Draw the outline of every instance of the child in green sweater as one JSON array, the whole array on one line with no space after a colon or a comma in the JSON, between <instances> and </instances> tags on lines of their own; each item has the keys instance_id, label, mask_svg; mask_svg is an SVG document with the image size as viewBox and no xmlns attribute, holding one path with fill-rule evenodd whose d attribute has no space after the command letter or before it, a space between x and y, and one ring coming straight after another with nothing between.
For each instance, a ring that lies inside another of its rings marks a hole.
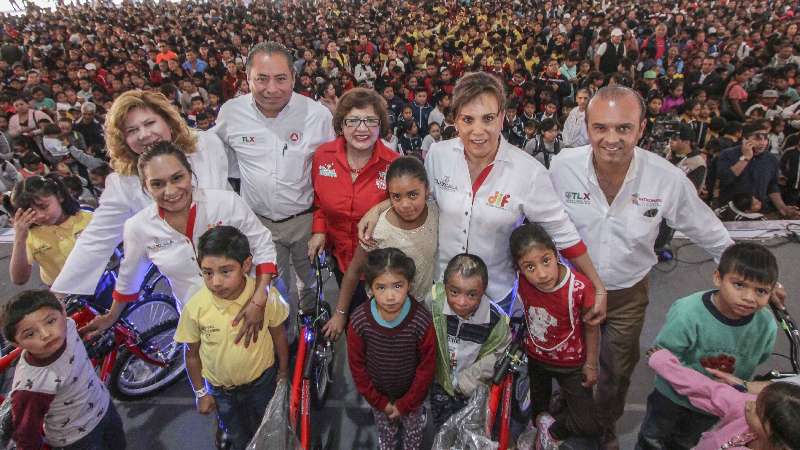
<instances>
[{"instance_id":1,"label":"child in green sweater","mask_svg":"<svg viewBox=\"0 0 800 450\"><path fill-rule=\"evenodd\" d=\"M666 323L656 338L655 346L670 350L685 366L704 373L707 368L726 371L746 380L751 379L757 366L767 360L772 351L776 335L776 325L770 311L764 308L768 303L778 277L778 269L775 257L764 246L754 243L738 243L728 248L723 254L713 278L717 290L699 292L677 300L668 313ZM648 397L645 417L638 436L637 449L687 449L695 446L701 434L711 428L719 418L704 413L690 405L687 399L674 391L667 381L657 376L654 390Z\"/></svg>"}]
</instances>

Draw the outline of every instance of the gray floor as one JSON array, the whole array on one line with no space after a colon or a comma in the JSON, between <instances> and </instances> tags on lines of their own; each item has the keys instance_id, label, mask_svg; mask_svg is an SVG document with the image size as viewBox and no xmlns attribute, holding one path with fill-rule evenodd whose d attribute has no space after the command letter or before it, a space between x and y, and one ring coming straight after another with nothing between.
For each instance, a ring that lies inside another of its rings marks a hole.
<instances>
[{"instance_id":1,"label":"gray floor","mask_svg":"<svg viewBox=\"0 0 800 450\"><path fill-rule=\"evenodd\" d=\"M124 421L130 449L183 449L204 450L213 448L212 418L196 414L192 392L183 380L154 398L135 402L117 403ZM313 426L323 430L326 437L333 431L329 442L342 449L375 449L376 440L369 409L354 389L346 364L344 345L339 341L335 372L337 378L324 411L314 418ZM651 274L650 306L641 342L642 352L648 347L658 331L672 301L695 291L709 288L714 267L705 254L694 246L687 246L679 250L678 255L682 263L663 263L656 267ZM618 427L622 448L631 449L644 413L646 397L652 388L652 372L641 361L635 371L625 414ZM800 319L800 311L793 296L800 291L800 244L790 243L773 247L782 271L781 280L789 293L789 309ZM6 269L11 246L3 245L0 250L4 268L0 274L0 298L5 299L22 288L10 284ZM759 372L775 368L787 368L788 364L780 358L774 356ZM335 298L335 282L331 279L325 287L329 298ZM786 352L787 342L780 334L775 352ZM684 245L686 241L676 241L676 246ZM26 288L40 285L32 282Z\"/></svg>"}]
</instances>

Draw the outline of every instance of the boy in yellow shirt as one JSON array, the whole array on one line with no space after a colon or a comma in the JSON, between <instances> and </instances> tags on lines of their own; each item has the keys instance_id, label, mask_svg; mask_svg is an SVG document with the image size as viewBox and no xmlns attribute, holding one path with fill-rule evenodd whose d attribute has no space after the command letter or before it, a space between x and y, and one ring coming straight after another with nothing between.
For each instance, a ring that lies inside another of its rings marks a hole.
<instances>
[{"instance_id":1,"label":"boy in yellow shirt","mask_svg":"<svg viewBox=\"0 0 800 450\"><path fill-rule=\"evenodd\" d=\"M250 347L233 343L242 323L232 324L237 314L252 295L255 288L254 279L247 275L252 265L249 242L243 233L231 226L218 226L201 235L197 248L197 254L205 286L192 297L182 310L174 341L186 344L185 359L188 374L196 396L197 408L201 414L208 414L216 408L221 422L228 432L234 450L243 450L256 432L268 404L274 393L278 379L286 379L288 375L288 345L283 324L288 315L288 307L273 287L270 292L264 310L264 326ZM275 359L276 352L278 357L277 366Z\"/></svg>"}]
</instances>

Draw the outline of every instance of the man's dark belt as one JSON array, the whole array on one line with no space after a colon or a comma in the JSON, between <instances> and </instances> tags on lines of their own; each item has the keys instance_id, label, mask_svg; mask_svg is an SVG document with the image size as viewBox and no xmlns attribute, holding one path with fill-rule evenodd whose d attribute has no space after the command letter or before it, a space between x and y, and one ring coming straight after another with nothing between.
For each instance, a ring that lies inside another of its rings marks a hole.
<instances>
[{"instance_id":1,"label":"man's dark belt","mask_svg":"<svg viewBox=\"0 0 800 450\"><path fill-rule=\"evenodd\" d=\"M276 223L283 223L300 216L308 214L313 212L315 208L312 206L306 210L279 220L274 220L269 218L265 216L261 216L263 217L271 222Z\"/></svg>"}]
</instances>

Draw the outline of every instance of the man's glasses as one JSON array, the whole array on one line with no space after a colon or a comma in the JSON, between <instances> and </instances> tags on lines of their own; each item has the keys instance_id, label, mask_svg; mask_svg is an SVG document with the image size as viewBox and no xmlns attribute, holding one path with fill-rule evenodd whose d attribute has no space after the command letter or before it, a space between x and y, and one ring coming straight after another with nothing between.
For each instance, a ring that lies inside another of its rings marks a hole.
<instances>
[{"instance_id":1,"label":"man's glasses","mask_svg":"<svg viewBox=\"0 0 800 450\"><path fill-rule=\"evenodd\" d=\"M379 118L345 118L343 122L346 127L351 128L358 128L362 124L369 128L375 128L379 126L381 122Z\"/></svg>"}]
</instances>

